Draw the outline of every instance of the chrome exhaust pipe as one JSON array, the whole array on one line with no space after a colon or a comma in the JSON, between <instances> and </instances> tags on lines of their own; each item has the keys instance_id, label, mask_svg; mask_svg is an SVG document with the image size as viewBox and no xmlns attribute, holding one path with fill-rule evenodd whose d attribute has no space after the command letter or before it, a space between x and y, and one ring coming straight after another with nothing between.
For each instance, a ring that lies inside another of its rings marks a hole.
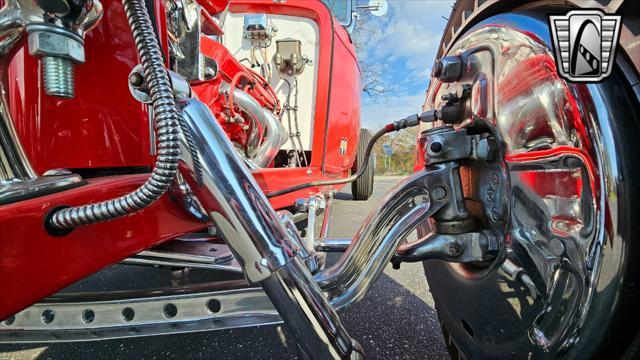
<instances>
[{"instance_id":1,"label":"chrome exhaust pipe","mask_svg":"<svg viewBox=\"0 0 640 360\"><path fill-rule=\"evenodd\" d=\"M248 160L252 162L255 167L264 167L270 164L273 160L282 146L287 140L287 132L276 116L264 108L251 96L245 92L239 89L233 89L234 101L243 111L250 115L252 119L260 124L265 130L265 138L262 142L256 130L251 134L248 141L250 150L248 154ZM231 90L230 85L223 82L220 86L220 93L228 95Z\"/></svg>"},{"instance_id":2,"label":"chrome exhaust pipe","mask_svg":"<svg viewBox=\"0 0 640 360\"><path fill-rule=\"evenodd\" d=\"M221 236L229 246L241 265L248 280L253 283L260 283L309 359L362 358L362 352L358 344L350 337L342 326L335 311L304 264L304 257L308 255L282 224L265 196L241 160L224 132L207 107L198 100L192 99L182 102L182 134L181 141L182 159L179 165L180 172L211 218Z\"/></svg>"}]
</instances>

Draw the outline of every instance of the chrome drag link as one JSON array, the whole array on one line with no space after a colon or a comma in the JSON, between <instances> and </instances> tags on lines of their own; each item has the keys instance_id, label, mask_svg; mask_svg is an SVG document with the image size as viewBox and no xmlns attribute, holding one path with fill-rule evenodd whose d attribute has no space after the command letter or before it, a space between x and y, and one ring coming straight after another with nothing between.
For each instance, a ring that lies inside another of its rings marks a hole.
<instances>
[{"instance_id":1,"label":"chrome drag link","mask_svg":"<svg viewBox=\"0 0 640 360\"><path fill-rule=\"evenodd\" d=\"M345 252L335 265L315 275L315 280L328 294L333 306L339 309L361 299L376 281L395 253L397 248L415 228L440 211L447 209L451 198L451 176L457 169L457 163L445 163L435 165L403 180L387 193L378 206L371 212ZM343 246L344 242L338 242L337 246Z\"/></svg>"},{"instance_id":2,"label":"chrome drag link","mask_svg":"<svg viewBox=\"0 0 640 360\"><path fill-rule=\"evenodd\" d=\"M349 336L341 324L335 311L324 296L322 290L314 281L304 262L311 254L305 249L299 236L286 230L264 194L237 155L226 135L207 107L198 100L192 99L182 102L182 132L180 172L212 219L220 235L226 242L239 262L248 280L262 286L299 344L304 357L311 359L363 358L360 346Z\"/></svg>"}]
</instances>

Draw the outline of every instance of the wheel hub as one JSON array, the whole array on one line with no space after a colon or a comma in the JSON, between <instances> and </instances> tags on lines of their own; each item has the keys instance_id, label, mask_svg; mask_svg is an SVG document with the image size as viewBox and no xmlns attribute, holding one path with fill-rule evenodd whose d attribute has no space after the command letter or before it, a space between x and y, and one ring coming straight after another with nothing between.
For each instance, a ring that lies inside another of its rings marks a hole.
<instances>
[{"instance_id":1,"label":"wheel hub","mask_svg":"<svg viewBox=\"0 0 640 360\"><path fill-rule=\"evenodd\" d=\"M558 77L550 50L531 33L508 26L487 25L465 35L449 52L461 58L463 70L455 82L445 79L430 88L427 101L435 110L453 106L451 99L458 99L458 108L448 113L460 115L455 123L449 118L444 120L478 138L474 156L462 161L460 170L465 200L471 214L478 219L478 226L498 232L504 239L499 254L493 262L485 265L426 262L425 268L447 336L456 341L466 339L459 350L482 349L486 356L505 358L526 349L534 355L555 354L567 351L594 329L584 326L600 279L603 246L607 238L605 183L602 162L606 157L597 137L598 125L586 110L593 107L592 99L587 97L587 89L564 81ZM424 143L427 159L431 155L429 145ZM421 228L421 235L438 229ZM611 261L622 261L620 254Z\"/></svg>"}]
</instances>

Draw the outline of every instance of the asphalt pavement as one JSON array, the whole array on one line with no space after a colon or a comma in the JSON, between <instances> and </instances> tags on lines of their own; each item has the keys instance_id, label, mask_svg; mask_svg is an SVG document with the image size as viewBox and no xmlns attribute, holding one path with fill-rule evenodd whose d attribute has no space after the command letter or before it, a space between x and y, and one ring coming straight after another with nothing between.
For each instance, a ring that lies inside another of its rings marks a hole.
<instances>
[{"instance_id":1,"label":"asphalt pavement","mask_svg":"<svg viewBox=\"0 0 640 360\"><path fill-rule=\"evenodd\" d=\"M394 270L389 266L364 300L339 312L343 323L350 335L360 342L368 359L449 359L438 323L433 302L421 264L402 264L401 270ZM296 359L297 355L292 337L283 326L263 326L252 328L197 333L99 341L56 344L36 344L0 345L0 360L55 359L284 359ZM371 209L378 204L381 197L399 181L399 177L376 177L373 197L367 201L352 201L348 185L343 192L337 194L333 209L330 237L352 237ZM336 261L334 255L329 261Z\"/></svg>"}]
</instances>

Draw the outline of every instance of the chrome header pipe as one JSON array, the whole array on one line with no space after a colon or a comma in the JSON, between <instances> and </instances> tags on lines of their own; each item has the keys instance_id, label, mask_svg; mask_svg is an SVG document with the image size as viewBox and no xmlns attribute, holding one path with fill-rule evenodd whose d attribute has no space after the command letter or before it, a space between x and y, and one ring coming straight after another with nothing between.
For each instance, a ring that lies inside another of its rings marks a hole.
<instances>
[{"instance_id":1,"label":"chrome header pipe","mask_svg":"<svg viewBox=\"0 0 640 360\"><path fill-rule=\"evenodd\" d=\"M191 99L179 104L182 108L182 130L180 172L212 220L220 235L227 243L240 263L249 281L260 283L309 359L361 358L361 350L355 341L351 339L341 324L335 311L313 279L304 262L307 254L299 241L284 227L278 216L236 152L228 138L207 107L198 100Z\"/></svg>"},{"instance_id":2,"label":"chrome header pipe","mask_svg":"<svg viewBox=\"0 0 640 360\"><path fill-rule=\"evenodd\" d=\"M270 164L276 156L281 147L288 139L287 132L277 117L272 113L264 108L250 95L239 89L233 89L234 103L237 105L255 121L259 123L265 130L265 140L259 138L260 134L255 125L249 139L249 147L248 160L252 162L256 167L264 167ZM228 96L231 90L230 85L223 82L220 86L219 92Z\"/></svg>"},{"instance_id":3,"label":"chrome header pipe","mask_svg":"<svg viewBox=\"0 0 640 360\"><path fill-rule=\"evenodd\" d=\"M379 205L371 212L345 252L335 265L315 275L315 280L328 295L333 306L339 309L359 300L365 295L376 281L401 244L416 227L441 210L445 210L457 190L456 177L459 166L454 162L432 165L425 170L403 180L387 193Z\"/></svg>"}]
</instances>

